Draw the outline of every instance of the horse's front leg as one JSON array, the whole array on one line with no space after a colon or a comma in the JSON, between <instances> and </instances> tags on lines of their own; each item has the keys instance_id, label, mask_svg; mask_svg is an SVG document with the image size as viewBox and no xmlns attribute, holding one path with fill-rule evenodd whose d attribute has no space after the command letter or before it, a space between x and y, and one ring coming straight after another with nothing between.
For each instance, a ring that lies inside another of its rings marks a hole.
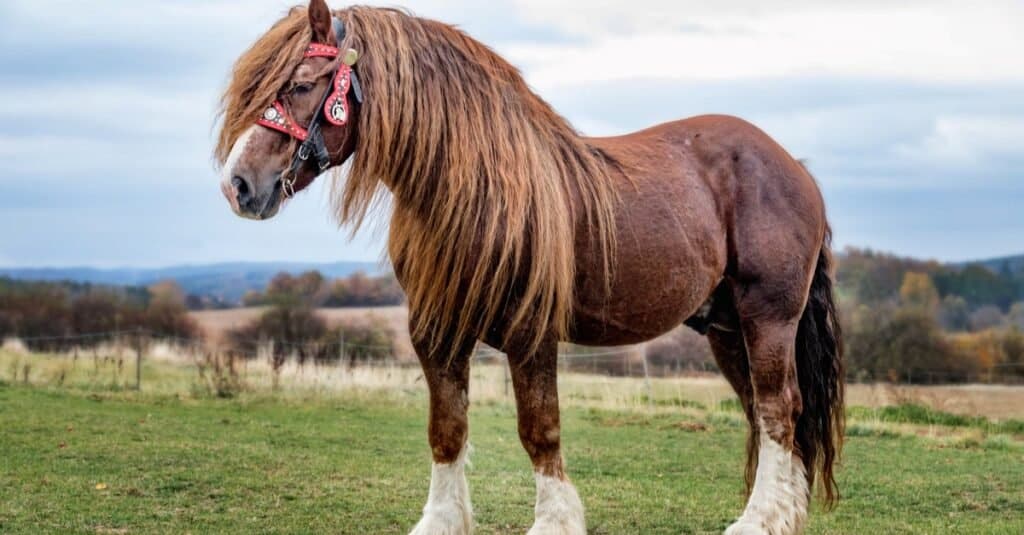
<instances>
[{"instance_id":1,"label":"horse's front leg","mask_svg":"<svg viewBox=\"0 0 1024 535\"><path fill-rule=\"evenodd\" d=\"M412 530L412 535L459 535L471 533L473 525L469 490L464 471L467 456L469 359L472 344L462 350L450 362L446 362L445 347L440 354L430 355L427 344L413 342L422 366L430 398L428 437L432 452L433 461L429 496L421 519Z\"/></svg>"},{"instance_id":2,"label":"horse's front leg","mask_svg":"<svg viewBox=\"0 0 1024 535\"><path fill-rule=\"evenodd\" d=\"M557 342L551 341L546 343L533 355L509 352L509 361L516 399L518 419L518 429L521 441L533 463L537 490L535 512L535 522L527 535L570 534L586 534L583 506L575 489L566 475L563 459L560 452L560 425L557 386Z\"/></svg>"}]
</instances>

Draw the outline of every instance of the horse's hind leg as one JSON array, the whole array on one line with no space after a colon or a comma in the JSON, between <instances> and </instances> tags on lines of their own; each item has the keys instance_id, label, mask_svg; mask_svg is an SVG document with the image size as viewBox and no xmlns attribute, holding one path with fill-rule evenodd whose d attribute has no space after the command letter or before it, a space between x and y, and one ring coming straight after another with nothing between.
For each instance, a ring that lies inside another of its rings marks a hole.
<instances>
[{"instance_id":1,"label":"horse's hind leg","mask_svg":"<svg viewBox=\"0 0 1024 535\"><path fill-rule=\"evenodd\" d=\"M799 321L805 300L797 295L806 295L806 289L789 287L785 290L768 285L763 280L756 285L738 288L734 295L746 348L753 396L752 433L757 445L757 466L754 481L745 511L738 521L726 530L726 535L751 534L787 535L801 532L806 518L810 492L804 463L795 447L796 424L802 409L802 404L796 362L796 340Z\"/></svg>"},{"instance_id":2,"label":"horse's hind leg","mask_svg":"<svg viewBox=\"0 0 1024 535\"><path fill-rule=\"evenodd\" d=\"M586 533L582 504L575 489L566 476L564 462L560 452L560 425L557 386L557 343L552 340L544 343L538 352L532 355L509 351L509 361L517 405L518 429L521 441L533 464L537 491L535 511L535 522L527 535L547 535L561 534L582 535Z\"/></svg>"},{"instance_id":3,"label":"horse's hind leg","mask_svg":"<svg viewBox=\"0 0 1024 535\"><path fill-rule=\"evenodd\" d=\"M757 457L757 449L758 445L756 423L754 414L753 393L748 359L742 335L737 324L734 331L728 331L713 327L707 333L707 337L719 368L738 396L740 403L751 429L747 443L747 463L745 473L745 478L748 490L753 486Z\"/></svg>"},{"instance_id":4,"label":"horse's hind leg","mask_svg":"<svg viewBox=\"0 0 1024 535\"><path fill-rule=\"evenodd\" d=\"M421 362L430 397L430 410L428 428L428 437L432 452L433 462L428 500L421 519L413 529L412 535L460 535L472 533L472 513L468 484L466 480L464 469L468 452L468 416L469 351L473 345L469 345L446 365L445 359L430 355L427 345L413 342Z\"/></svg>"}]
</instances>

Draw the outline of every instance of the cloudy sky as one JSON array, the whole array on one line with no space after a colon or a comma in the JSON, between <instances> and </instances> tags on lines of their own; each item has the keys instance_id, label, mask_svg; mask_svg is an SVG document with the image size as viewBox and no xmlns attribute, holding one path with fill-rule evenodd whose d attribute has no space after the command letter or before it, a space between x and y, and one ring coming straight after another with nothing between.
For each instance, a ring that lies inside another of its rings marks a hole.
<instances>
[{"instance_id":1,"label":"cloudy sky","mask_svg":"<svg viewBox=\"0 0 1024 535\"><path fill-rule=\"evenodd\" d=\"M1017 0L975 2L859 0L686 1L676 0L499 0L488 2L410 0L404 5L417 14L455 23L491 45L522 69L529 83L587 135L619 134L663 121L705 113L729 113L753 121L810 165L823 187L838 246L859 245L911 255L955 260L1024 252L1024 2ZM286 0L136 0L132 1L4 0L0 5L0 158L0 266L146 266L238 260L372 260L380 258L383 239L365 231L350 242L330 219L325 188L313 186L274 220L256 223L235 218L221 196L211 158L214 107L233 60L293 3Z\"/></svg>"}]
</instances>

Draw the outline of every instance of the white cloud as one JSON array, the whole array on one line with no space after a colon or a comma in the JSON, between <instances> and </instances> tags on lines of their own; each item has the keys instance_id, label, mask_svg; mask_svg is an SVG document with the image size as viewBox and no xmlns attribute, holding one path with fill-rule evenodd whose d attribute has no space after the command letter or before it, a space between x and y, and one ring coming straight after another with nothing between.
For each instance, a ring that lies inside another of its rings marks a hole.
<instances>
[{"instance_id":1,"label":"white cloud","mask_svg":"<svg viewBox=\"0 0 1024 535\"><path fill-rule=\"evenodd\" d=\"M143 187L150 180L166 180L170 174L180 181L198 181L212 183L214 176L200 146L184 144L164 144L150 138L124 138L96 137L85 134L12 134L0 133L0 158L5 161L5 173L0 174L0 185L19 183L31 175L33 183L59 187L63 184L72 187L79 187L83 184L98 184L121 183L128 177L133 182L132 187Z\"/></svg>"},{"instance_id":2,"label":"white cloud","mask_svg":"<svg viewBox=\"0 0 1024 535\"><path fill-rule=\"evenodd\" d=\"M971 221L1009 234L1021 226L999 224L991 217L1019 198L1018 170L1024 162L1024 103L1013 96L1024 80L1024 2L1017 0L979 2L907 0L682 1L678 0L501 0L486 3L451 0L409 0L404 2L414 13L459 25L522 67L529 83L588 135L615 134L683 116L709 112L734 113L757 123L798 157L807 157L827 192L839 235L855 241L940 256L967 255L945 237L949 229ZM20 240L2 243L0 263L169 263L246 258L375 258L381 240L364 233L361 241L349 246L331 224L323 183L290 205L279 219L260 225L235 220L220 198L209 158L214 105L234 58L298 0L113 0L86 5L74 0L7 0L0 2L0 132L0 155L7 163L0 185L0 220L8 226L31 224ZM924 194L933 194L935 209L957 204L970 193L978 193L969 209L942 227L917 208L914 230L899 234L906 242L886 242L892 223ZM972 253L1005 252L1009 239L972 240ZM139 246L128 251L108 239L114 230ZM30 51L51 54L41 62ZM70 56L53 55L62 46Z\"/></svg>"},{"instance_id":3,"label":"white cloud","mask_svg":"<svg viewBox=\"0 0 1024 535\"><path fill-rule=\"evenodd\" d=\"M987 81L1024 80L1024 31L1024 2L824 2L754 3L649 1L625 3L606 1L582 4L541 0L517 0L525 16L554 22L567 32L585 36L590 40L579 44L518 44L504 48L514 60L525 66L530 82L542 88L586 81L651 77L706 80L804 75L875 77L922 81Z\"/></svg>"},{"instance_id":4,"label":"white cloud","mask_svg":"<svg viewBox=\"0 0 1024 535\"><path fill-rule=\"evenodd\" d=\"M897 153L914 161L937 165L955 165L963 167L975 166L993 158L1020 157L1024 156L1024 117L962 116L941 116L935 119L933 127L927 135L921 139L897 147Z\"/></svg>"},{"instance_id":5,"label":"white cloud","mask_svg":"<svg viewBox=\"0 0 1024 535\"><path fill-rule=\"evenodd\" d=\"M93 135L112 130L132 135L152 135L175 136L190 135L196 130L208 130L215 104L216 94L211 87L194 90L173 89L160 91L138 86L116 85L98 81L91 84L74 87L56 85L41 91L37 88L21 87L0 88L0 119L7 121L22 121L29 125L48 125L55 131L65 130L69 127L82 129L84 134L93 129Z\"/></svg>"}]
</instances>

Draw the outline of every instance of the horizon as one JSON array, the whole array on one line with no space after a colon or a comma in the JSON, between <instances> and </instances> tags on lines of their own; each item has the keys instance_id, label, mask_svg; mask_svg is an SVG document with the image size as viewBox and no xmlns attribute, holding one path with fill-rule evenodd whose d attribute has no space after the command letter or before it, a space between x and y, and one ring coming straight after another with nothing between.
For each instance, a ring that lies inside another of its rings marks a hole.
<instances>
[{"instance_id":1,"label":"horizon","mask_svg":"<svg viewBox=\"0 0 1024 535\"><path fill-rule=\"evenodd\" d=\"M944 0L904 2L737 2L726 5L648 0L627 5L587 4L587 17L578 17L580 3L504 0L484 6L445 0L416 0L402 3L416 14L458 25L521 69L528 84L585 135L600 136L625 133L670 120L706 113L727 113L752 121L808 165L822 187L838 251L850 246L951 263L1024 254L1024 201L1024 55L1024 3L1002 0L979 6ZM114 1L84 11L68 0L46 4L16 0L0 4L0 118L0 151L10 163L0 180L0 225L9 230L0 242L0 267L138 269L239 262L380 262L384 257L384 221L376 219L351 242L330 216L328 180L323 176L272 220L259 224L234 217L221 195L211 159L215 106L234 60L296 1Z\"/></svg>"},{"instance_id":2,"label":"horizon","mask_svg":"<svg viewBox=\"0 0 1024 535\"><path fill-rule=\"evenodd\" d=\"M390 261L386 259L370 260L348 259L321 261L285 260L234 260L151 265L112 265L108 266L83 264L59 265L10 265L0 264L0 271L8 271L49 270L53 271L80 270L111 271L154 271L195 268L211 268L239 264L250 266L323 266L347 264L368 264L391 269ZM874 248L854 245L834 249L833 253L840 257L850 248L871 253L928 262L932 261L947 265L965 265L989 263L1002 260L1024 258L1024 248L1020 252L994 256L945 260L936 258L912 256ZM1 272L0 277L4 276Z\"/></svg>"}]
</instances>

